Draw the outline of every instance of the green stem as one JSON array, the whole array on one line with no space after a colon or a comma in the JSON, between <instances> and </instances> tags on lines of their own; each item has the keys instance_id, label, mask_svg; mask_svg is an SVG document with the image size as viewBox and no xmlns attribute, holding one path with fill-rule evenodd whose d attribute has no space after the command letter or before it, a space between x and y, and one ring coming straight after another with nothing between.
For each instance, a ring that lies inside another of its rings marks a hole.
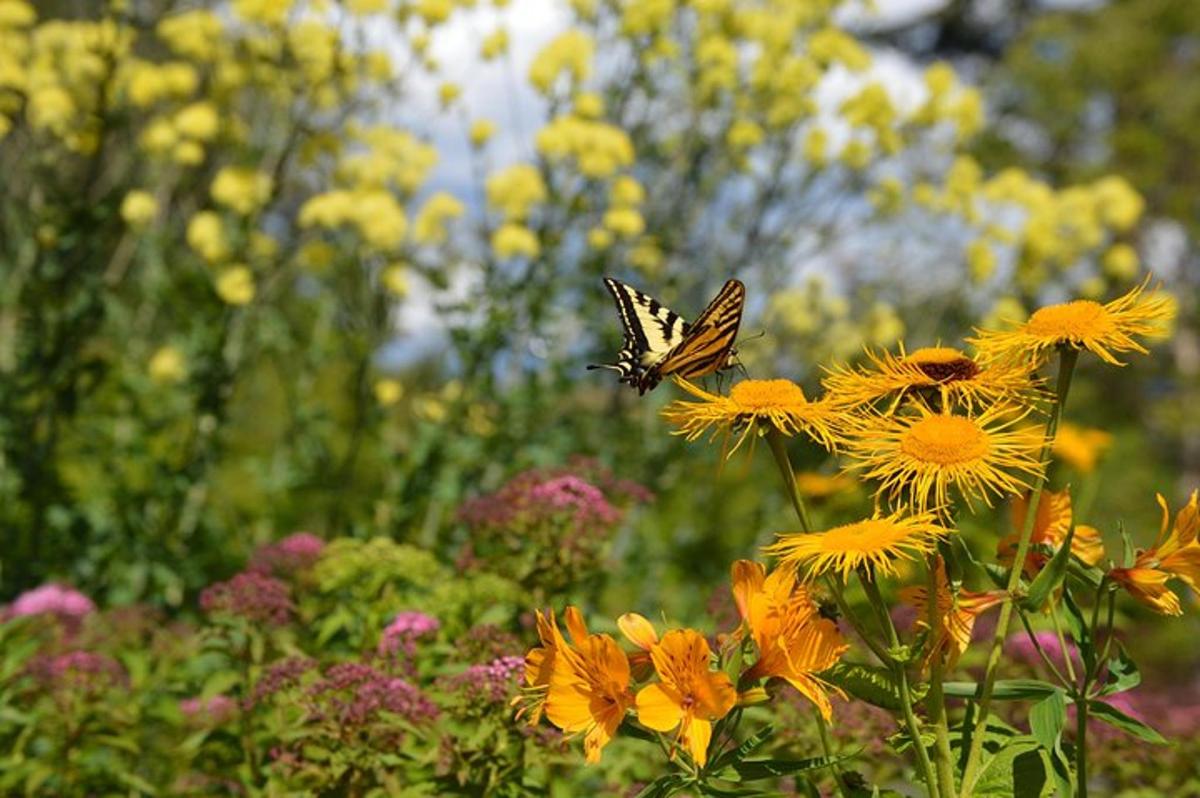
<instances>
[{"instance_id":1,"label":"green stem","mask_svg":"<svg viewBox=\"0 0 1200 798\"><path fill-rule=\"evenodd\" d=\"M1050 605L1052 624L1057 637L1067 673L1073 685L1077 678L1071 656L1063 631L1058 612L1057 602L1052 597Z\"/></svg>"},{"instance_id":2,"label":"green stem","mask_svg":"<svg viewBox=\"0 0 1200 798\"><path fill-rule=\"evenodd\" d=\"M1087 754L1086 737L1088 708L1085 685L1085 692L1079 695L1075 703L1077 718L1075 749L1077 794L1079 798L1087 798Z\"/></svg>"},{"instance_id":3,"label":"green stem","mask_svg":"<svg viewBox=\"0 0 1200 798\"><path fill-rule=\"evenodd\" d=\"M955 793L954 761L950 743L949 728L943 691L943 684L945 676L945 662L939 654L931 657L931 665L929 689L925 702L927 716L935 732L935 762L940 798L953 798ZM928 581L927 594L928 623L931 636L927 645L932 644L938 627L937 586L937 554L931 554L927 560Z\"/></svg>"},{"instance_id":4,"label":"green stem","mask_svg":"<svg viewBox=\"0 0 1200 798\"><path fill-rule=\"evenodd\" d=\"M1074 678L1069 680L1062 673L1042 647L1025 613L1019 607L1017 610L1018 616L1021 621L1032 644L1044 663L1055 676L1059 683L1065 686L1074 686Z\"/></svg>"},{"instance_id":5,"label":"green stem","mask_svg":"<svg viewBox=\"0 0 1200 798\"><path fill-rule=\"evenodd\" d=\"M920 728L913 707L912 695L907 676L906 663L890 656L889 661L898 690L907 730L917 758L919 770L931 798L941 795L929 755L920 735ZM859 571L859 578L868 599L875 610L887 634L890 646L894 650L900 649L900 642L886 605L873 579Z\"/></svg>"},{"instance_id":6,"label":"green stem","mask_svg":"<svg viewBox=\"0 0 1200 798\"><path fill-rule=\"evenodd\" d=\"M786 448L784 436L772 426L767 433L768 444L774 456L790 500L804 533L811 534L813 530L805 505L796 487L795 475ZM832 759L834 755L832 742L827 725L819 710L814 705L814 715L816 719L823 753L826 757ZM834 765L833 769L835 782L839 795L848 798L844 783L844 777L840 766ZM859 630L852 615L847 614L844 601L839 592L834 591L835 598L845 617Z\"/></svg>"},{"instance_id":7,"label":"green stem","mask_svg":"<svg viewBox=\"0 0 1200 798\"><path fill-rule=\"evenodd\" d=\"M1070 347L1060 347L1060 357L1054 401L1047 421L1039 460L1044 467L1035 482L1029 500L1022 530L1007 586L1007 594L1003 602L988 658L983 682L977 695L978 712L964 769L959 798L969 798L972 794L980 767L985 733L1001 652L1006 638L1014 604L1013 599L1019 586L1029 548L1038 506L1046 481L1047 462L1066 400L1079 351Z\"/></svg>"}]
</instances>

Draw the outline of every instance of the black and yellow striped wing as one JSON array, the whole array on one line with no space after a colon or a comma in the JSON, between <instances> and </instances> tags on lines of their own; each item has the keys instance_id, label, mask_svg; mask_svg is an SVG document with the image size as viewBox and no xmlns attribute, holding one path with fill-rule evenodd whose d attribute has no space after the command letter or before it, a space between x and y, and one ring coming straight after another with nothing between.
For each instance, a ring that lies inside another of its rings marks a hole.
<instances>
[{"instance_id":1,"label":"black and yellow striped wing","mask_svg":"<svg viewBox=\"0 0 1200 798\"><path fill-rule=\"evenodd\" d=\"M744 284L737 280L729 280L696 320L690 324L682 340L657 362L648 366L638 386L642 391L652 389L662 378L672 375L690 379L706 376L731 365L735 354L734 346L744 309L746 292Z\"/></svg>"},{"instance_id":2,"label":"black and yellow striped wing","mask_svg":"<svg viewBox=\"0 0 1200 798\"><path fill-rule=\"evenodd\" d=\"M623 344L615 363L592 365L588 368L607 368L619 372L620 381L636 386L647 369L657 363L682 341L690 327L682 317L653 298L622 282L612 278L606 278L604 282L617 308L624 330Z\"/></svg>"}]
</instances>

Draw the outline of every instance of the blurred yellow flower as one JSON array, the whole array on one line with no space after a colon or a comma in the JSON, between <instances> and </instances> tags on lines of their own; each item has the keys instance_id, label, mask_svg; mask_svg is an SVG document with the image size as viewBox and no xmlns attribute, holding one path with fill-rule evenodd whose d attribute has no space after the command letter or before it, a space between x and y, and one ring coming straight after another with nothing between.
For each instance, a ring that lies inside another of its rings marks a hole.
<instances>
[{"instance_id":1,"label":"blurred yellow flower","mask_svg":"<svg viewBox=\"0 0 1200 798\"><path fill-rule=\"evenodd\" d=\"M434 26L447 20L451 15L454 9L454 3L450 0L418 0L415 7L416 12L428 26Z\"/></svg>"},{"instance_id":2,"label":"blurred yellow flower","mask_svg":"<svg viewBox=\"0 0 1200 798\"><path fill-rule=\"evenodd\" d=\"M1098 202L1100 215L1104 221L1118 231L1125 232L1133 228L1142 216L1145 206L1145 201L1137 191L1124 178L1117 176L1109 176L1099 180L1091 186Z\"/></svg>"},{"instance_id":3,"label":"blurred yellow flower","mask_svg":"<svg viewBox=\"0 0 1200 798\"><path fill-rule=\"evenodd\" d=\"M972 280L978 283L984 282L991 278L995 272L997 260L994 249L988 241L982 238L977 238L969 244L966 251L966 258L969 274Z\"/></svg>"},{"instance_id":4,"label":"blurred yellow flower","mask_svg":"<svg viewBox=\"0 0 1200 798\"><path fill-rule=\"evenodd\" d=\"M563 115L553 119L536 134L537 150L551 161L574 159L581 173L589 177L598 178L608 177L622 167L632 165L634 158L634 149L628 134L620 128L606 123L588 120L572 115Z\"/></svg>"},{"instance_id":5,"label":"blurred yellow flower","mask_svg":"<svg viewBox=\"0 0 1200 798\"><path fill-rule=\"evenodd\" d=\"M461 95L461 88L458 84L450 82L445 82L439 85L438 92L439 100L443 108L446 108L453 104Z\"/></svg>"},{"instance_id":6,"label":"blurred yellow flower","mask_svg":"<svg viewBox=\"0 0 1200 798\"><path fill-rule=\"evenodd\" d=\"M797 490L803 497L818 500L827 499L835 495L856 492L859 487L857 482L845 473L828 474L815 471L802 471L795 474L795 481Z\"/></svg>"},{"instance_id":7,"label":"blurred yellow flower","mask_svg":"<svg viewBox=\"0 0 1200 798\"><path fill-rule=\"evenodd\" d=\"M478 119L473 122L469 132L469 136L472 146L478 148L482 147L491 139L495 132L496 126L494 122L486 119Z\"/></svg>"},{"instance_id":8,"label":"blurred yellow flower","mask_svg":"<svg viewBox=\"0 0 1200 798\"><path fill-rule=\"evenodd\" d=\"M269 201L274 183L269 175L251 168L233 167L224 167L217 172L211 186L211 194L215 202L225 206L242 215L249 215L258 210Z\"/></svg>"},{"instance_id":9,"label":"blurred yellow flower","mask_svg":"<svg viewBox=\"0 0 1200 798\"><path fill-rule=\"evenodd\" d=\"M183 354L178 348L169 345L161 347L155 351L148 362L147 371L153 381L163 384L172 384L182 382L187 377L187 367L186 360Z\"/></svg>"},{"instance_id":10,"label":"blurred yellow flower","mask_svg":"<svg viewBox=\"0 0 1200 798\"><path fill-rule=\"evenodd\" d=\"M524 220L534 206L544 201L547 196L547 189L537 168L529 164L515 164L492 174L486 181L486 189L487 201L490 206L499 210L507 220L514 222Z\"/></svg>"},{"instance_id":11,"label":"blurred yellow flower","mask_svg":"<svg viewBox=\"0 0 1200 798\"><path fill-rule=\"evenodd\" d=\"M0 3L0 28L18 28L31 26L37 19L36 12L25 0L5 0Z\"/></svg>"},{"instance_id":12,"label":"blurred yellow flower","mask_svg":"<svg viewBox=\"0 0 1200 798\"><path fill-rule=\"evenodd\" d=\"M221 270L217 276L215 283L215 288L218 295L222 300L231 305L239 306L248 304L253 300L256 292L255 282L252 272L246 267L242 265L234 265Z\"/></svg>"},{"instance_id":13,"label":"blurred yellow flower","mask_svg":"<svg viewBox=\"0 0 1200 798\"><path fill-rule=\"evenodd\" d=\"M210 9L193 9L162 18L156 28L157 34L174 53L197 61L204 62L215 60L220 48L224 33L223 24L219 16Z\"/></svg>"},{"instance_id":14,"label":"blurred yellow flower","mask_svg":"<svg viewBox=\"0 0 1200 798\"><path fill-rule=\"evenodd\" d=\"M856 569L863 568L877 575L896 574L896 558L912 559L935 550L939 540L950 534L950 530L939 524L933 512L920 512L909 515L899 512L886 516L877 513L872 517L819 532L780 533L776 542L764 548L764 552L779 557L783 565L804 568L808 581L833 572L845 582Z\"/></svg>"},{"instance_id":15,"label":"blurred yellow flower","mask_svg":"<svg viewBox=\"0 0 1200 798\"><path fill-rule=\"evenodd\" d=\"M838 62L852 71L862 71L871 65L870 55L854 38L843 31L832 27L828 27L815 32L809 37L807 51L810 57L822 65Z\"/></svg>"},{"instance_id":16,"label":"blurred yellow flower","mask_svg":"<svg viewBox=\"0 0 1200 798\"><path fill-rule=\"evenodd\" d=\"M141 227L149 224L156 218L158 211L158 203L154 196L148 192L140 190L134 190L127 193L120 206L120 213L123 220L131 227Z\"/></svg>"},{"instance_id":17,"label":"blurred yellow flower","mask_svg":"<svg viewBox=\"0 0 1200 798\"><path fill-rule=\"evenodd\" d=\"M258 22L271 25L282 25L293 5L294 0L232 0L232 7L234 12L243 19L250 22Z\"/></svg>"},{"instance_id":18,"label":"blurred yellow flower","mask_svg":"<svg viewBox=\"0 0 1200 798\"><path fill-rule=\"evenodd\" d=\"M803 142L803 153L805 160L815 167L820 167L826 165L828 158L828 135L821 127L810 127L805 136Z\"/></svg>"},{"instance_id":19,"label":"blurred yellow flower","mask_svg":"<svg viewBox=\"0 0 1200 798\"><path fill-rule=\"evenodd\" d=\"M1102 257L1102 263L1105 274L1112 279L1120 281L1128 281L1134 279L1139 271L1140 261L1136 250L1128 244L1118 243L1109 248Z\"/></svg>"},{"instance_id":20,"label":"blurred yellow flower","mask_svg":"<svg viewBox=\"0 0 1200 798\"><path fill-rule=\"evenodd\" d=\"M189 246L206 260L210 262L218 262L228 258L230 251L225 235L221 218L217 213L210 211L202 211L195 214L189 222L186 232L186 239Z\"/></svg>"},{"instance_id":21,"label":"blurred yellow flower","mask_svg":"<svg viewBox=\"0 0 1200 798\"><path fill-rule=\"evenodd\" d=\"M393 296L399 298L405 297L408 292L407 268L405 264L399 263L393 263L386 268L381 275L381 282L385 289Z\"/></svg>"},{"instance_id":22,"label":"blurred yellow flower","mask_svg":"<svg viewBox=\"0 0 1200 798\"><path fill-rule=\"evenodd\" d=\"M632 207L640 205L645 200L645 191L641 184L633 177L627 175L623 175L615 178L610 186L609 192L610 204L615 207Z\"/></svg>"},{"instance_id":23,"label":"blurred yellow flower","mask_svg":"<svg viewBox=\"0 0 1200 798\"><path fill-rule=\"evenodd\" d=\"M603 116L605 108L604 101L601 96L593 92L583 92L575 95L573 110L576 115L586 119L597 119Z\"/></svg>"},{"instance_id":24,"label":"blurred yellow flower","mask_svg":"<svg viewBox=\"0 0 1200 798\"><path fill-rule=\"evenodd\" d=\"M205 155L204 149L198 142L190 141L181 141L175 147L172 153L172 157L177 163L187 166L195 166L200 164L204 161Z\"/></svg>"},{"instance_id":25,"label":"blurred yellow flower","mask_svg":"<svg viewBox=\"0 0 1200 798\"><path fill-rule=\"evenodd\" d=\"M1060 423L1052 447L1053 456L1083 474L1088 474L1094 472L1099 460L1112 444L1112 435L1103 430L1084 427L1065 421Z\"/></svg>"},{"instance_id":26,"label":"blurred yellow flower","mask_svg":"<svg viewBox=\"0 0 1200 798\"><path fill-rule=\"evenodd\" d=\"M491 244L494 254L502 260L520 256L528 258L535 258L540 252L540 245L536 235L529 229L519 224L505 223L495 230L491 238Z\"/></svg>"},{"instance_id":27,"label":"blurred yellow flower","mask_svg":"<svg viewBox=\"0 0 1200 798\"><path fill-rule=\"evenodd\" d=\"M398 380L390 378L384 378L376 381L373 387L373 391L377 402L381 405L387 407L395 404L403 397L404 391L403 386Z\"/></svg>"},{"instance_id":28,"label":"blurred yellow flower","mask_svg":"<svg viewBox=\"0 0 1200 798\"><path fill-rule=\"evenodd\" d=\"M302 205L298 215L298 221L301 227L336 228L345 225L352 225L370 248L379 251L390 251L400 246L407 231L407 221L402 208L393 195L389 191L372 189L350 191L338 189L314 196Z\"/></svg>"},{"instance_id":29,"label":"blurred yellow flower","mask_svg":"<svg viewBox=\"0 0 1200 798\"><path fill-rule=\"evenodd\" d=\"M358 15L368 15L382 13L388 11L391 4L391 0L345 0L346 7L352 13Z\"/></svg>"},{"instance_id":30,"label":"blurred yellow flower","mask_svg":"<svg viewBox=\"0 0 1200 798\"><path fill-rule=\"evenodd\" d=\"M587 79L591 71L591 64L595 45L593 39L582 30L572 29L561 34L546 45L534 58L529 69L529 80L541 93L548 93L562 75L566 75L573 85Z\"/></svg>"},{"instance_id":31,"label":"blurred yellow flower","mask_svg":"<svg viewBox=\"0 0 1200 798\"><path fill-rule=\"evenodd\" d=\"M1200 586L1200 542L1196 539L1200 529L1200 508L1197 491L1193 491L1186 505L1177 512L1173 528L1168 534L1169 508L1163 496L1158 493L1157 500L1162 511L1162 520L1159 534L1154 544L1147 550L1138 550L1133 566L1112 569L1107 575L1128 591L1133 598L1162 614L1179 615L1183 612L1178 596L1165 585L1172 579L1181 579L1194 593Z\"/></svg>"},{"instance_id":32,"label":"blurred yellow flower","mask_svg":"<svg viewBox=\"0 0 1200 798\"><path fill-rule=\"evenodd\" d=\"M646 227L643 217L637 210L625 208L614 208L605 213L603 219L604 227L621 237L632 238L642 233Z\"/></svg>"},{"instance_id":33,"label":"blurred yellow flower","mask_svg":"<svg viewBox=\"0 0 1200 798\"><path fill-rule=\"evenodd\" d=\"M208 141L216 135L219 125L219 120L216 108L209 102L203 101L190 104L181 109L175 116L173 122L175 131L183 135L199 141Z\"/></svg>"},{"instance_id":34,"label":"blurred yellow flower","mask_svg":"<svg viewBox=\"0 0 1200 798\"><path fill-rule=\"evenodd\" d=\"M1122 296L1104 305L1091 300L1080 300L1044 307L1034 312L1023 325L1004 331L977 330L977 336L971 340L985 360L1009 358L1040 360L1048 351L1060 346L1068 346L1093 352L1103 360L1114 365L1124 365L1111 353L1132 351L1144 354L1148 351L1133 337L1157 337L1162 334L1156 324L1169 320L1173 315L1170 305L1160 296L1144 296L1146 282Z\"/></svg>"},{"instance_id":35,"label":"blurred yellow flower","mask_svg":"<svg viewBox=\"0 0 1200 798\"><path fill-rule=\"evenodd\" d=\"M595 227L589 230L587 240L590 247L598 251L602 251L610 247L613 242L613 238L612 233L605 229L600 227Z\"/></svg>"},{"instance_id":36,"label":"blurred yellow flower","mask_svg":"<svg viewBox=\"0 0 1200 798\"><path fill-rule=\"evenodd\" d=\"M761 143L765 137L765 133L759 125L751 120L739 119L732 124L726 134L726 141L731 150L738 151L748 150Z\"/></svg>"},{"instance_id":37,"label":"blurred yellow flower","mask_svg":"<svg viewBox=\"0 0 1200 798\"><path fill-rule=\"evenodd\" d=\"M785 435L806 434L828 450L836 448L838 437L834 430L839 410L826 400L809 401L800 386L788 380L744 380L733 385L728 396L709 393L685 380L677 379L677 383L685 390L702 401L696 402L679 400L671 403L662 412L662 416L677 427L676 432L692 442L711 429L713 434L741 432L729 453L735 452L750 435L757 432L760 424L765 424Z\"/></svg>"},{"instance_id":38,"label":"blurred yellow flower","mask_svg":"<svg viewBox=\"0 0 1200 798\"><path fill-rule=\"evenodd\" d=\"M440 191L429 197L416 215L413 225L413 237L416 242L422 244L434 244L443 243L447 237L446 225L449 221L462 215L465 209L462 203L449 193Z\"/></svg>"},{"instance_id":39,"label":"blurred yellow flower","mask_svg":"<svg viewBox=\"0 0 1200 798\"><path fill-rule=\"evenodd\" d=\"M863 470L865 479L879 480L877 495L886 495L893 504L921 511L932 508L942 512L950 512L950 488L955 487L969 505L980 497L990 507L992 496L1012 496L1028 488L1027 479L1041 474L1039 457L1043 439L1039 431L1020 425L1028 411L1003 403L991 405L979 415L961 415L948 412L934 413L916 404L917 415L867 416L848 431L850 455L857 461L852 467Z\"/></svg>"},{"instance_id":40,"label":"blurred yellow flower","mask_svg":"<svg viewBox=\"0 0 1200 798\"><path fill-rule=\"evenodd\" d=\"M497 29L483 39L480 49L480 55L483 60L488 61L492 60L504 54L508 51L509 43L509 36L507 30L502 27Z\"/></svg>"}]
</instances>

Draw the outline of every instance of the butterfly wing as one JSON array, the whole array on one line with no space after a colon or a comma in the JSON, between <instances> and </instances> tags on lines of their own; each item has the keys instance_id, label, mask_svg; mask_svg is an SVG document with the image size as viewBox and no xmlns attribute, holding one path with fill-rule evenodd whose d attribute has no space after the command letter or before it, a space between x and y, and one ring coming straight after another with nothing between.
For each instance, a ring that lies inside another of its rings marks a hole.
<instances>
[{"instance_id":1,"label":"butterfly wing","mask_svg":"<svg viewBox=\"0 0 1200 798\"><path fill-rule=\"evenodd\" d=\"M651 297L618 280L605 277L604 284L614 299L624 330L624 341L615 363L593 365L588 368L609 368L619 372L621 381L635 384L646 369L659 362L683 340L690 328L683 318Z\"/></svg>"},{"instance_id":2,"label":"butterfly wing","mask_svg":"<svg viewBox=\"0 0 1200 798\"><path fill-rule=\"evenodd\" d=\"M729 280L696 320L688 328L681 341L656 362L648 364L638 383L639 389L643 391L653 388L663 377L674 374L684 378L696 378L705 376L728 366L734 352L734 345L745 305L745 285L737 280Z\"/></svg>"}]
</instances>

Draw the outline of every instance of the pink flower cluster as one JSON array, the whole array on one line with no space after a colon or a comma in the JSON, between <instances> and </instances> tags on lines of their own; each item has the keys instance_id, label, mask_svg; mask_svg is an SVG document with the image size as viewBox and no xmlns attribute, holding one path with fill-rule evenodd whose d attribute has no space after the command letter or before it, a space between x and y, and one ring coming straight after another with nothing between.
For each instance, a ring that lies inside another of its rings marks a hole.
<instances>
[{"instance_id":1,"label":"pink flower cluster","mask_svg":"<svg viewBox=\"0 0 1200 798\"><path fill-rule=\"evenodd\" d=\"M289 586L283 581L256 571L247 571L236 575L228 581L214 584L204 589L201 593L199 602L202 609L209 614L227 614L242 617L254 622L284 625L290 621L294 609Z\"/></svg>"},{"instance_id":2,"label":"pink flower cluster","mask_svg":"<svg viewBox=\"0 0 1200 798\"><path fill-rule=\"evenodd\" d=\"M269 666L255 685L250 697L245 702L248 709L258 704L265 699L280 691L297 685L303 676L316 668L318 664L316 660L305 657L294 656L277 661Z\"/></svg>"},{"instance_id":3,"label":"pink flower cluster","mask_svg":"<svg viewBox=\"0 0 1200 798\"><path fill-rule=\"evenodd\" d=\"M466 502L459 510L459 517L471 526L486 527L495 525L508 526L522 520L537 522L566 514L578 531L591 532L617 523L622 515L620 509L610 503L601 490L580 477L572 474L550 474L535 470L517 475L497 492Z\"/></svg>"},{"instance_id":4,"label":"pink flower cluster","mask_svg":"<svg viewBox=\"0 0 1200 798\"><path fill-rule=\"evenodd\" d=\"M489 703L494 704L504 703L511 698L523 677L525 669L525 659L519 656L503 656L485 664L472 665L462 672L445 680L444 684L450 691L457 692L470 703L475 704Z\"/></svg>"},{"instance_id":5,"label":"pink flower cluster","mask_svg":"<svg viewBox=\"0 0 1200 798\"><path fill-rule=\"evenodd\" d=\"M400 652L410 657L415 653L415 643L418 639L434 635L441 626L437 618L417 611L406 611L397 614L390 624L384 629L378 646L378 652L385 656L394 656Z\"/></svg>"},{"instance_id":6,"label":"pink flower cluster","mask_svg":"<svg viewBox=\"0 0 1200 798\"><path fill-rule=\"evenodd\" d=\"M88 651L79 650L57 655L40 655L33 658L27 666L27 672L46 688L73 689L84 691L94 691L126 683L126 672L117 661L105 655Z\"/></svg>"},{"instance_id":7,"label":"pink flower cluster","mask_svg":"<svg viewBox=\"0 0 1200 798\"><path fill-rule=\"evenodd\" d=\"M179 706L181 712L189 722L199 726L218 726L223 725L231 720L238 714L238 704L234 699L228 696L218 694L206 699L199 697L188 698L180 701Z\"/></svg>"},{"instance_id":8,"label":"pink flower cluster","mask_svg":"<svg viewBox=\"0 0 1200 798\"><path fill-rule=\"evenodd\" d=\"M93 601L81 592L67 586L55 583L49 583L20 594L8 608L5 614L9 617L21 617L48 614L52 614L63 620L78 620L94 612L96 607Z\"/></svg>"},{"instance_id":9,"label":"pink flower cluster","mask_svg":"<svg viewBox=\"0 0 1200 798\"><path fill-rule=\"evenodd\" d=\"M310 710L316 719L332 719L342 727L360 727L377 720L382 720L381 713L396 715L412 723L426 722L436 718L439 713L437 706L416 687L404 679L392 676L366 664L353 662L335 665L327 669L323 678L310 686L307 691L311 702Z\"/></svg>"},{"instance_id":10,"label":"pink flower cluster","mask_svg":"<svg viewBox=\"0 0 1200 798\"><path fill-rule=\"evenodd\" d=\"M311 568L319 558L325 544L324 540L308 532L297 532L273 543L259 547L251 557L248 570L269 574L288 576Z\"/></svg>"}]
</instances>

